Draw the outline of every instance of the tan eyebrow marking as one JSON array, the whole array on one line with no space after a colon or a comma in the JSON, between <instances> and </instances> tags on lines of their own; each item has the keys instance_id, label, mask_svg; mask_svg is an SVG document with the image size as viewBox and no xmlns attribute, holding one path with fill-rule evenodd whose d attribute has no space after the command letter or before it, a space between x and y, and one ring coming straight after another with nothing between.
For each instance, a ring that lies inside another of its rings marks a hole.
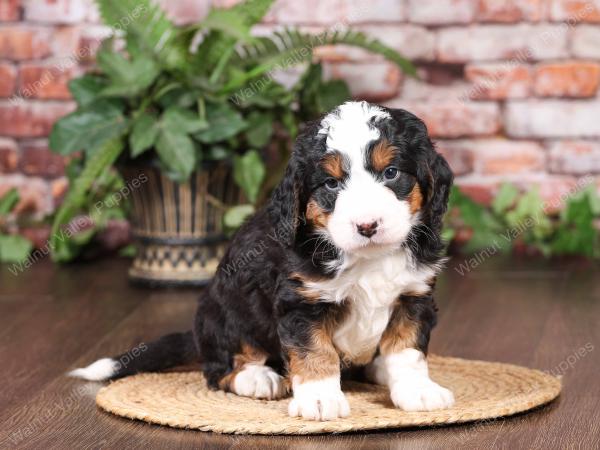
<instances>
[{"instance_id":1,"label":"tan eyebrow marking","mask_svg":"<svg viewBox=\"0 0 600 450\"><path fill-rule=\"evenodd\" d=\"M341 179L344 175L343 164L343 159L340 153L337 152L326 155L321 162L321 165L326 172L333 177L337 179Z\"/></svg>"},{"instance_id":2,"label":"tan eyebrow marking","mask_svg":"<svg viewBox=\"0 0 600 450\"><path fill-rule=\"evenodd\" d=\"M397 151L395 147L387 141L388 140L383 139L376 144L371 153L371 161L373 168L377 171L382 171L391 164L395 156Z\"/></svg>"}]
</instances>

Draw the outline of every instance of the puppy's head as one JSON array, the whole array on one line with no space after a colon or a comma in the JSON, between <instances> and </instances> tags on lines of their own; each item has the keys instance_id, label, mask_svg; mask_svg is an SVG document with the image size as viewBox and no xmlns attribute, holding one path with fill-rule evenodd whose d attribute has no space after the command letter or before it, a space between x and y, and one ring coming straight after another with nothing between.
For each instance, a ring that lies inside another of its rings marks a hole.
<instances>
[{"instance_id":1,"label":"puppy's head","mask_svg":"<svg viewBox=\"0 0 600 450\"><path fill-rule=\"evenodd\" d=\"M298 139L284 179L275 192L271 204L271 211L275 220L292 224L293 231L304 225L322 236L342 252L361 256L377 255L399 247L410 241L420 247L430 246L435 253L441 249L439 234L452 180L452 174L445 160L435 151L422 121L408 111L388 109L363 102L350 102L344 104L325 116L322 120L309 125ZM288 244L293 245L296 235L292 231ZM429 235L429 241L421 239L421 234Z\"/></svg>"}]
</instances>

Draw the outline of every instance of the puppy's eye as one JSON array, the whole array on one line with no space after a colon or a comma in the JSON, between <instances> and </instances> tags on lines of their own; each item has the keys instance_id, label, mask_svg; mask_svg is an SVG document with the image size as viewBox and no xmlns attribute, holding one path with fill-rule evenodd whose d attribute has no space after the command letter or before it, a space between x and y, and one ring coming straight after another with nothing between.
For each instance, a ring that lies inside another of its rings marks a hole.
<instances>
[{"instance_id":1,"label":"puppy's eye","mask_svg":"<svg viewBox=\"0 0 600 450\"><path fill-rule=\"evenodd\" d=\"M395 179L398 175L399 171L396 167L391 166L391 167L386 168L383 175L385 180L391 180Z\"/></svg>"},{"instance_id":2,"label":"puppy's eye","mask_svg":"<svg viewBox=\"0 0 600 450\"><path fill-rule=\"evenodd\" d=\"M340 185L339 181L337 179L333 178L328 178L325 182L325 187L326 185L327 189L334 191L338 189Z\"/></svg>"}]
</instances>

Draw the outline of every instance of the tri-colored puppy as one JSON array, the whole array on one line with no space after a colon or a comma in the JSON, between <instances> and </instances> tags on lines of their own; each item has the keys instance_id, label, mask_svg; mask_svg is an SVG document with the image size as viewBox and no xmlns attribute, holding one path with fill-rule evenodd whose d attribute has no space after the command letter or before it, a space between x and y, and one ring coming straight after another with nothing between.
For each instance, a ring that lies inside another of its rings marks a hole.
<instances>
[{"instance_id":1,"label":"tri-colored puppy","mask_svg":"<svg viewBox=\"0 0 600 450\"><path fill-rule=\"evenodd\" d=\"M233 239L214 278L200 298L193 331L168 335L148 345L126 364L118 357L101 359L86 368L74 370L71 375L93 380L110 379L144 371L154 371L198 360L210 386L245 396L272 399L282 397L291 389L293 397L289 405L289 415L326 421L351 414L339 379L344 369L362 367L369 380L389 387L393 404L409 412L450 407L453 403L453 393L429 379L426 355L431 330L436 322L436 309L432 293L442 261L443 244L439 235L453 177L446 161L435 150L422 121L408 111L390 109L361 102L349 102L340 106L319 121L307 125L297 141L283 180L277 187L268 205L243 225Z\"/></svg>"}]
</instances>

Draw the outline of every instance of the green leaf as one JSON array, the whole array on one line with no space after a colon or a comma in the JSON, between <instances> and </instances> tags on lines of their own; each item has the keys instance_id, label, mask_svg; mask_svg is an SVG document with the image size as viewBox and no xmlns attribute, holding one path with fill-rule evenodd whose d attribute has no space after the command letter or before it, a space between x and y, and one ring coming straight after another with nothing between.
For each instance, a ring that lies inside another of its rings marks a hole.
<instances>
[{"instance_id":1,"label":"green leaf","mask_svg":"<svg viewBox=\"0 0 600 450\"><path fill-rule=\"evenodd\" d=\"M247 73L247 79L251 79L273 70L286 68L307 62L312 60L312 51L315 47L341 44L359 47L376 54L381 55L398 66L403 72L411 76L416 76L416 67L398 52L361 32L352 30L341 31L333 29L314 35L309 34L293 29L287 29L282 31L275 32L273 36L257 38L254 43L242 46L238 49L236 63L254 68ZM225 91L230 87L226 86Z\"/></svg>"},{"instance_id":2,"label":"green leaf","mask_svg":"<svg viewBox=\"0 0 600 450\"><path fill-rule=\"evenodd\" d=\"M137 95L151 85L159 74L159 69L153 60L147 57L139 56L130 61L126 59L120 54L104 48L98 53L97 60L100 67L109 77L111 82L101 91L101 95L106 96L117 96L132 97Z\"/></svg>"},{"instance_id":3,"label":"green leaf","mask_svg":"<svg viewBox=\"0 0 600 450\"><path fill-rule=\"evenodd\" d=\"M264 164L258 152L254 150L252 150L240 157L238 156L234 157L234 179L244 192L247 198L253 203L256 201L260 187L266 172Z\"/></svg>"},{"instance_id":4,"label":"green leaf","mask_svg":"<svg viewBox=\"0 0 600 450\"><path fill-rule=\"evenodd\" d=\"M250 33L250 26L247 25L243 14L239 14L236 10L228 9L223 9L213 8L206 17L199 24L200 29L221 31L226 34L235 38L243 42L247 42L251 40Z\"/></svg>"},{"instance_id":5,"label":"green leaf","mask_svg":"<svg viewBox=\"0 0 600 450\"><path fill-rule=\"evenodd\" d=\"M511 208L514 204L516 200L519 193L518 189L515 186L508 183L504 183L500 188L497 194L492 203L492 209L496 214L500 214Z\"/></svg>"},{"instance_id":6,"label":"green leaf","mask_svg":"<svg viewBox=\"0 0 600 450\"><path fill-rule=\"evenodd\" d=\"M53 127L49 142L52 150L57 153L64 155L85 149L93 150L103 145L108 141L122 134L128 125L128 120L123 114L120 108L113 102L106 100L99 100L68 115L59 120Z\"/></svg>"},{"instance_id":7,"label":"green leaf","mask_svg":"<svg viewBox=\"0 0 600 450\"><path fill-rule=\"evenodd\" d=\"M208 124L206 120L201 119L198 114L188 110L177 107L170 107L163 113L162 117L163 127L170 128L174 128L184 133L191 134L208 128Z\"/></svg>"},{"instance_id":8,"label":"green leaf","mask_svg":"<svg viewBox=\"0 0 600 450\"><path fill-rule=\"evenodd\" d=\"M94 75L88 74L81 77L74 79L69 82L69 90L80 108L86 106L98 98L100 93L107 85L107 81L105 78Z\"/></svg>"},{"instance_id":9,"label":"green leaf","mask_svg":"<svg viewBox=\"0 0 600 450\"><path fill-rule=\"evenodd\" d=\"M247 124L239 113L227 104L207 104L206 112L206 116L208 124L208 128L199 132L193 136L202 143L213 143L225 140L236 135L247 127Z\"/></svg>"},{"instance_id":10,"label":"green leaf","mask_svg":"<svg viewBox=\"0 0 600 450\"><path fill-rule=\"evenodd\" d=\"M262 148L269 143L270 140L273 133L273 116L268 113L262 113L258 111L254 111L247 117L248 127L246 134L246 138L248 143L251 147Z\"/></svg>"},{"instance_id":11,"label":"green leaf","mask_svg":"<svg viewBox=\"0 0 600 450\"><path fill-rule=\"evenodd\" d=\"M156 150L162 162L169 172L169 176L176 181L182 182L186 180L196 168L196 154L194 144L190 137L180 130L162 127L156 145Z\"/></svg>"},{"instance_id":12,"label":"green leaf","mask_svg":"<svg viewBox=\"0 0 600 450\"><path fill-rule=\"evenodd\" d=\"M318 108L318 112L322 113L330 111L337 106L343 103L351 98L351 93L345 81L341 80L332 80L322 84L319 88L316 94L316 104Z\"/></svg>"},{"instance_id":13,"label":"green leaf","mask_svg":"<svg viewBox=\"0 0 600 450\"><path fill-rule=\"evenodd\" d=\"M232 151L229 147L218 145L212 145L205 149L205 160L223 160L229 158L231 155Z\"/></svg>"},{"instance_id":14,"label":"green leaf","mask_svg":"<svg viewBox=\"0 0 600 450\"><path fill-rule=\"evenodd\" d=\"M165 14L157 4L151 0L96 0L101 15L105 23L113 28L124 32L128 51L130 55L137 56L143 55L157 59L165 67L170 69L184 67L187 51L186 42L181 38L175 25L169 21Z\"/></svg>"},{"instance_id":15,"label":"green leaf","mask_svg":"<svg viewBox=\"0 0 600 450\"><path fill-rule=\"evenodd\" d=\"M132 127L132 131L129 137L129 141L131 156L134 158L138 156L150 148L155 144L159 131L156 115L149 113L144 113L137 118Z\"/></svg>"},{"instance_id":16,"label":"green leaf","mask_svg":"<svg viewBox=\"0 0 600 450\"><path fill-rule=\"evenodd\" d=\"M98 177L114 163L124 148L120 136L107 140L92 154L87 158L84 168L70 188L64 201L54 218L50 240L50 247L52 251L52 258L57 261L64 261L69 259L59 251L61 245L66 239L62 227L75 217L75 215L84 203L88 192Z\"/></svg>"},{"instance_id":17,"label":"green leaf","mask_svg":"<svg viewBox=\"0 0 600 450\"><path fill-rule=\"evenodd\" d=\"M33 247L30 241L23 237L18 235L0 235L0 261L4 262L17 263L21 262L28 257Z\"/></svg>"},{"instance_id":18,"label":"green leaf","mask_svg":"<svg viewBox=\"0 0 600 450\"><path fill-rule=\"evenodd\" d=\"M4 216L9 214L12 210L19 200L19 194L16 188L10 188L0 199L0 216Z\"/></svg>"},{"instance_id":19,"label":"green leaf","mask_svg":"<svg viewBox=\"0 0 600 450\"><path fill-rule=\"evenodd\" d=\"M250 204L244 204L242 205L238 205L228 209L224 216L224 225L228 228L232 229L236 229L240 227L247 218L255 212L254 206Z\"/></svg>"}]
</instances>

